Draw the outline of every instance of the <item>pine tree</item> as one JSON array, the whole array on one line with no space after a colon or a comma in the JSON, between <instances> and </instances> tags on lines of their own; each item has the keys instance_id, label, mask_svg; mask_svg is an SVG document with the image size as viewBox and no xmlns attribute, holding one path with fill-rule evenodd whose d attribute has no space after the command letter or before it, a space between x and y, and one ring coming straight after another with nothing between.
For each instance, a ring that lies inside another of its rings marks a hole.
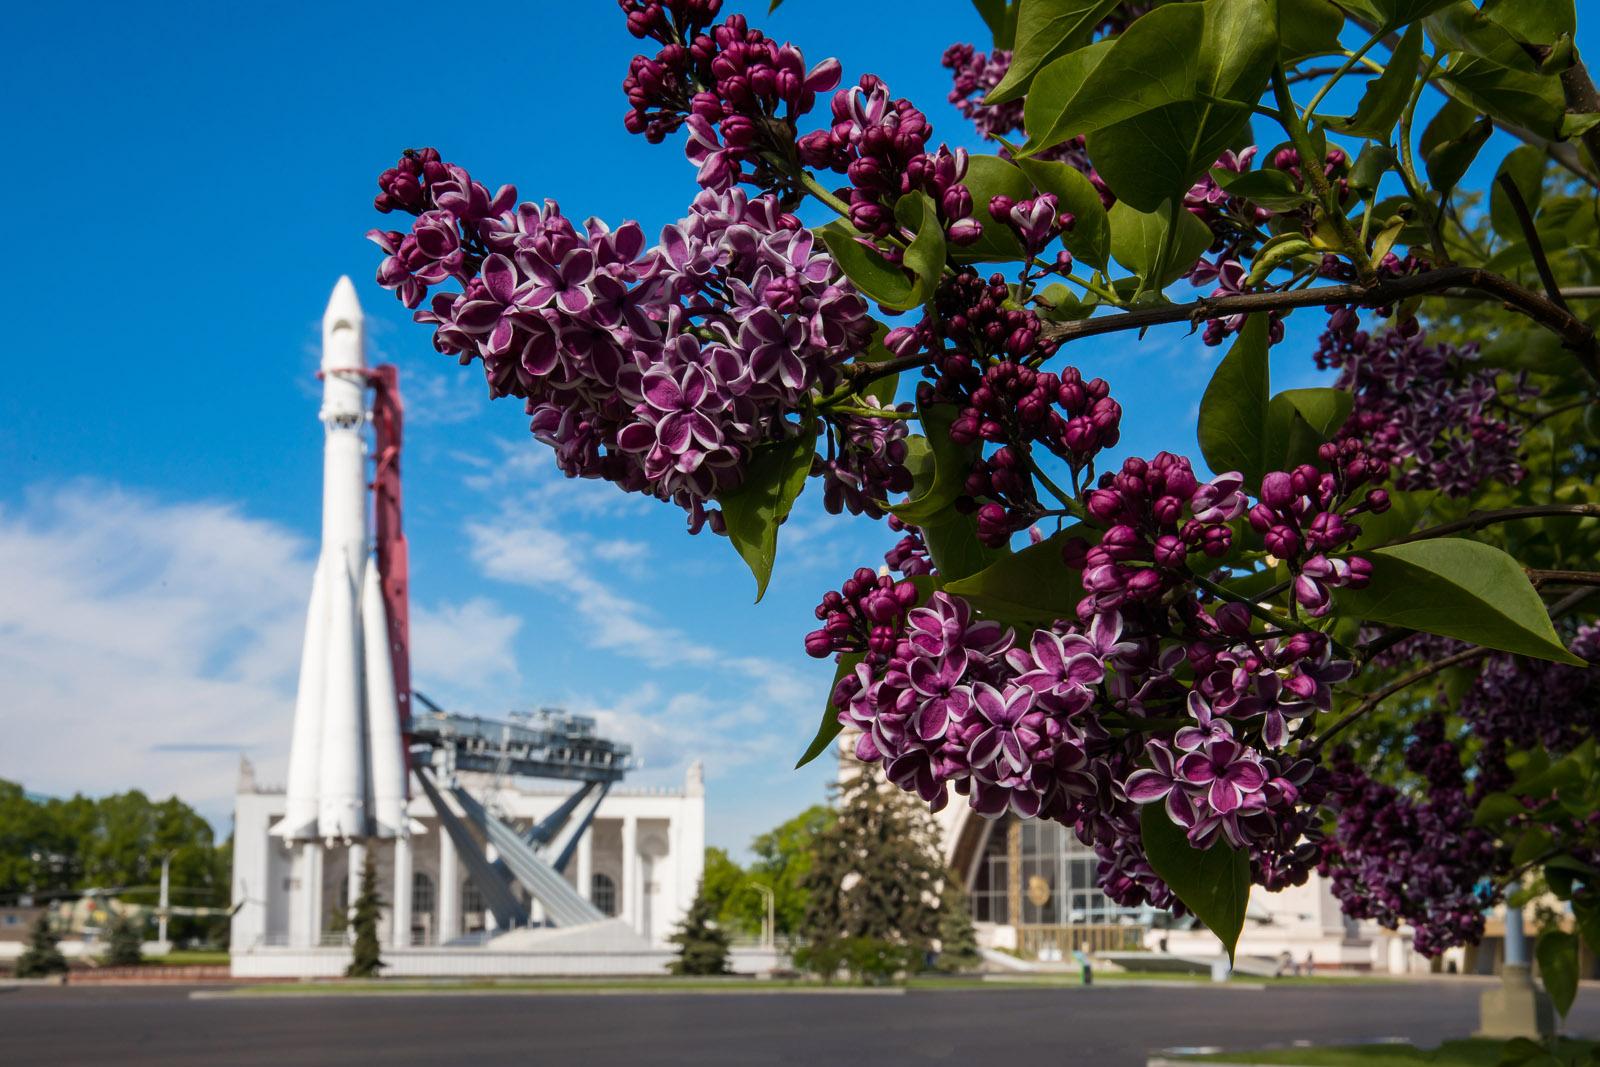
<instances>
[{"instance_id":1,"label":"pine tree","mask_svg":"<svg viewBox=\"0 0 1600 1067\"><path fill-rule=\"evenodd\" d=\"M938 851L938 830L925 806L900 790L888 788L864 768L856 767L835 789L838 818L816 837L815 858L804 884L808 892L804 932L810 944L811 967L828 978L841 961L860 977L864 971L853 961L878 960L886 967L899 960L898 969L915 965L928 953L939 930L938 886L945 873Z\"/></svg>"},{"instance_id":2,"label":"pine tree","mask_svg":"<svg viewBox=\"0 0 1600 1067\"><path fill-rule=\"evenodd\" d=\"M31 930L29 943L17 960L15 972L18 978L34 978L63 973L68 970L68 965L57 946L57 937L51 926L47 915L41 913Z\"/></svg>"},{"instance_id":3,"label":"pine tree","mask_svg":"<svg viewBox=\"0 0 1600 1067\"><path fill-rule=\"evenodd\" d=\"M691 907L678 927L668 940L679 947L678 957L668 966L673 975L719 975L728 974L729 934L715 925L715 906L707 893L703 878Z\"/></svg>"},{"instance_id":4,"label":"pine tree","mask_svg":"<svg viewBox=\"0 0 1600 1067\"><path fill-rule=\"evenodd\" d=\"M127 915L114 914L106 926L106 950L103 962L111 966L137 966L143 962L142 953L143 938L140 923Z\"/></svg>"},{"instance_id":5,"label":"pine tree","mask_svg":"<svg viewBox=\"0 0 1600 1067\"><path fill-rule=\"evenodd\" d=\"M375 859L369 850L366 857L361 880L360 892L352 908L350 925L355 932L352 961L346 971L348 978L376 978L384 964L380 957L380 944L377 932L380 912L384 902L378 894Z\"/></svg>"},{"instance_id":6,"label":"pine tree","mask_svg":"<svg viewBox=\"0 0 1600 1067\"><path fill-rule=\"evenodd\" d=\"M969 912L967 895L954 874L948 871L940 901L938 931L940 950L937 962L938 969L947 973L961 973L977 969L982 961L976 938L976 932Z\"/></svg>"}]
</instances>

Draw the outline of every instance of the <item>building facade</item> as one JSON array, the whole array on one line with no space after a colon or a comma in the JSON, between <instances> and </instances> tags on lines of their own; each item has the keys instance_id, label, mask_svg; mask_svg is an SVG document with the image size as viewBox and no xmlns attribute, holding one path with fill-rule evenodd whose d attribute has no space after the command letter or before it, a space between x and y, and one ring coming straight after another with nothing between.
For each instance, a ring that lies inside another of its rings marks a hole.
<instances>
[{"instance_id":1,"label":"building facade","mask_svg":"<svg viewBox=\"0 0 1600 1067\"><path fill-rule=\"evenodd\" d=\"M563 875L578 893L615 922L601 939L607 944L659 955L667 952L666 940L693 900L703 870L705 794L701 767L694 764L680 789L614 788L607 794ZM319 973L326 968L314 961L322 951L341 963L348 955L344 916L358 887L364 846L305 847L270 835L267 830L285 813L284 791L258 785L247 770L236 795L233 894L240 906L231 923L235 973L272 973L272 959L282 960L290 973ZM383 906L379 932L394 973L470 973L475 951L514 945L537 946L539 936L503 937L470 875L424 794L416 789L407 807L412 829L410 837L370 842ZM553 812L573 790L464 772L458 778L469 793L515 828L524 829ZM540 926L541 911L519 884L512 888L532 910L534 927ZM580 953L583 945L568 938L562 943ZM648 971L658 970L660 959L639 965ZM459 959L443 959L440 950L455 950ZM566 973L585 969L567 964ZM623 927L633 935L619 940Z\"/></svg>"},{"instance_id":2,"label":"building facade","mask_svg":"<svg viewBox=\"0 0 1600 1067\"><path fill-rule=\"evenodd\" d=\"M987 821L962 803L953 802L938 814L946 863L964 881L981 944L1033 961L1054 962L1069 959L1073 951L1110 952L1150 950L1199 959L1221 955L1221 942L1205 928L1171 923L1166 914L1149 908L1126 909L1109 900L1095 885L1097 857L1064 825L1009 816ZM1308 959L1315 969L1383 973L1425 972L1439 966L1413 951L1410 930L1393 931L1344 917L1325 880L1314 873L1306 884L1276 892L1254 889L1237 951L1242 967L1290 961L1304 971Z\"/></svg>"}]
</instances>

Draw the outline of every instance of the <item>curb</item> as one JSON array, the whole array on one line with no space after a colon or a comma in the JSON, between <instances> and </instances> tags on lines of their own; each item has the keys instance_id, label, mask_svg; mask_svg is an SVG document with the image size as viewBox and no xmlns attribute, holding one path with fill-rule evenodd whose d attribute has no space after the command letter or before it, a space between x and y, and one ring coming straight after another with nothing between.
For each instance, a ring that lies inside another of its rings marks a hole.
<instances>
[{"instance_id":1,"label":"curb","mask_svg":"<svg viewBox=\"0 0 1600 1067\"><path fill-rule=\"evenodd\" d=\"M463 996L504 997L527 996L774 996L791 995L814 996L905 996L909 991L903 987L881 988L828 987L693 989L646 988L551 988L523 987L460 989L445 987L399 987L392 989L345 990L331 985L325 989L266 993L254 991L261 988L193 991L188 995L191 1000L251 999L264 1001L337 997L372 998Z\"/></svg>"}]
</instances>

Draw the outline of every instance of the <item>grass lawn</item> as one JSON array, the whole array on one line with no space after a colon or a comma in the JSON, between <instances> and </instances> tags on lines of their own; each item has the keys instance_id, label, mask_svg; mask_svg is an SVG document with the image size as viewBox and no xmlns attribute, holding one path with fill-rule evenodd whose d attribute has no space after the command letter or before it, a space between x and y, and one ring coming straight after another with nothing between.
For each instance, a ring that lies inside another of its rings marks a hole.
<instances>
[{"instance_id":1,"label":"grass lawn","mask_svg":"<svg viewBox=\"0 0 1600 1067\"><path fill-rule=\"evenodd\" d=\"M1496 1040L1466 1039L1448 1042L1434 1049L1422 1049L1406 1044L1372 1044L1332 1047L1279 1049L1253 1052L1229 1052L1183 1058L1197 1063L1220 1062L1237 1064L1290 1065L1297 1067L1368 1067L1494 1067L1499 1063L1503 1043ZM1562 1039L1559 1051L1568 1056L1592 1051L1597 1047L1595 1042Z\"/></svg>"}]
</instances>

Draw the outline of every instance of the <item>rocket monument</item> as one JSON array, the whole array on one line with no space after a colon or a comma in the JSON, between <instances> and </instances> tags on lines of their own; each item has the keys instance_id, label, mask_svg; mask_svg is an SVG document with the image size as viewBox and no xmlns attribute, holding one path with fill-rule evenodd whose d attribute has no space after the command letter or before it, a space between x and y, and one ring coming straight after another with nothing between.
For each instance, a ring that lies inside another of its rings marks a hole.
<instances>
[{"instance_id":1,"label":"rocket monument","mask_svg":"<svg viewBox=\"0 0 1600 1067\"><path fill-rule=\"evenodd\" d=\"M322 404L319 416L324 428L323 506L321 548L313 580L305 630L288 767L286 814L269 832L287 841L355 845L371 838L404 838L410 833L406 811L408 769L403 733L409 718L409 685L406 642L405 543L399 527L399 399L392 366L369 370L365 364L363 316L352 282L342 276L334 289L322 321ZM369 487L365 428L370 420L376 425L376 473ZM368 500L376 491L376 528L370 527Z\"/></svg>"}]
</instances>

